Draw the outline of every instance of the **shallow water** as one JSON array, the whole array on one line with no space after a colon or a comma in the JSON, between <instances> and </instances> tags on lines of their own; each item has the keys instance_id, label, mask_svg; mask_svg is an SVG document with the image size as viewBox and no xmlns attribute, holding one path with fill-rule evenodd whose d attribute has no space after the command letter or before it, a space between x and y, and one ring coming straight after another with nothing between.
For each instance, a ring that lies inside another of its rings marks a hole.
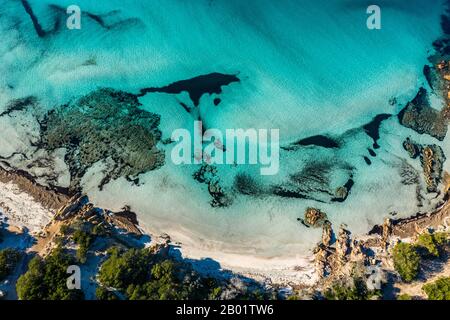
<instances>
[{"instance_id":1,"label":"shallow water","mask_svg":"<svg viewBox=\"0 0 450 320\"><path fill-rule=\"evenodd\" d=\"M158 232L182 233L191 238L191 245L212 251L250 254L267 257L307 253L319 239L320 230L307 229L296 221L308 206L319 207L327 213L334 226L344 223L354 232L365 232L391 213L406 216L431 208L437 202L427 195L423 207L417 208L416 185L405 185L399 173L405 161L420 172L420 163L409 160L402 147L403 138L410 136L419 142L436 143L449 150L448 139L438 142L401 126L395 117L375 117L381 114L395 115L416 94L419 87L426 84L422 71L432 50L432 42L441 35L440 15L443 11L442 1L417 0L410 2L398 0L378 1L382 11L382 30L368 30L366 25L368 1L359 0L306 1L226 0L78 1L83 13L81 30L65 29L65 9L72 1L29 0L24 2L0 0L0 28L3 40L0 46L0 95L1 109L11 99L33 95L39 98L42 113L101 87L110 87L142 95L139 99L144 110L161 115L162 140L169 138L175 128L193 129L193 121L200 117L207 128L250 128L279 129L283 148L280 155L280 174L263 178L255 166L218 166L218 178L234 200L228 208L212 208L207 187L191 178L199 166L175 166L169 161L170 146L159 146L166 151L166 163L162 168L140 175L138 186L123 177L110 182L102 191L98 189L106 163L97 163L83 176L83 188L98 205L114 209L129 205L149 228ZM23 139L24 129L12 120L1 118L5 134L0 141L3 151L0 156L34 149ZM306 175L314 171L325 180L331 192L351 180L354 184L347 199L342 202L333 201ZM251 195L237 192L235 177L249 175L258 191ZM63 161L64 150L59 150L55 160L59 167L49 169L58 175L58 185L67 186L67 173ZM222 74L226 82L207 83L206 89L198 91L198 76ZM34 168L33 173L45 179L42 168ZM26 160L16 160L16 167L23 166ZM393 105L388 101L395 96L399 103ZM283 185L278 193L269 191Z\"/></svg>"}]
</instances>

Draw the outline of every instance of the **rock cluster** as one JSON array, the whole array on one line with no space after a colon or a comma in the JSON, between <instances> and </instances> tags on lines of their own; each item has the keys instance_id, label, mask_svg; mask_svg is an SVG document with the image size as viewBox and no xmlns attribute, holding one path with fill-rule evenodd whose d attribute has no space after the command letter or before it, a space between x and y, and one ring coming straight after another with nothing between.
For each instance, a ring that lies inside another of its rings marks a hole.
<instances>
[{"instance_id":1,"label":"rock cluster","mask_svg":"<svg viewBox=\"0 0 450 320\"><path fill-rule=\"evenodd\" d=\"M342 226L341 225L338 235L336 243L336 255L338 263L342 265L346 263L347 261L348 256L351 251L351 247L350 232L347 230Z\"/></svg>"},{"instance_id":2,"label":"rock cluster","mask_svg":"<svg viewBox=\"0 0 450 320\"><path fill-rule=\"evenodd\" d=\"M333 242L334 238L332 227L330 222L328 222L323 225L322 242L314 249L316 271L321 278L328 278L329 276L336 277L346 274L350 262L360 263L362 266L369 265L369 259L367 253L366 243L360 240L351 239L351 234L345 227L341 225L337 236L335 242Z\"/></svg>"},{"instance_id":3,"label":"rock cluster","mask_svg":"<svg viewBox=\"0 0 450 320\"><path fill-rule=\"evenodd\" d=\"M89 200L87 196L74 196L69 200L67 204L58 210L54 218L56 221L65 221L70 220L76 217L89 222L94 225L109 225L111 230L118 228L124 230L128 233L138 235L142 234L137 222L136 215L127 208L125 208L120 212L113 212L95 207ZM114 228L110 227L114 225Z\"/></svg>"},{"instance_id":4,"label":"rock cluster","mask_svg":"<svg viewBox=\"0 0 450 320\"><path fill-rule=\"evenodd\" d=\"M333 238L333 232L331 223L327 221L328 222L324 223L322 233L322 244L326 246L330 246L332 242Z\"/></svg>"},{"instance_id":5,"label":"rock cluster","mask_svg":"<svg viewBox=\"0 0 450 320\"><path fill-rule=\"evenodd\" d=\"M432 145L420 145L408 138L407 138L403 144L405 149L413 159L419 156L422 164L424 178L427 188L428 192L438 192L438 186L442 178L443 168L443 163L445 162L446 158L443 151L440 146L434 144Z\"/></svg>"},{"instance_id":6,"label":"rock cluster","mask_svg":"<svg viewBox=\"0 0 450 320\"><path fill-rule=\"evenodd\" d=\"M437 192L439 182L441 181L443 167L443 163L445 160L445 156L440 146L434 145L430 145L425 147L424 146L421 158L425 179L427 186L427 190L430 192Z\"/></svg>"},{"instance_id":7,"label":"rock cluster","mask_svg":"<svg viewBox=\"0 0 450 320\"><path fill-rule=\"evenodd\" d=\"M304 215L304 219L299 219L303 224L309 227L317 228L321 227L326 223L328 222L326 213L325 213L318 209L314 208L307 208Z\"/></svg>"},{"instance_id":8,"label":"rock cluster","mask_svg":"<svg viewBox=\"0 0 450 320\"><path fill-rule=\"evenodd\" d=\"M450 120L450 61L440 60L432 70L435 70L438 76L434 76L435 80L437 89L441 92L445 102L445 105L441 112L442 115L445 119Z\"/></svg>"},{"instance_id":9,"label":"rock cluster","mask_svg":"<svg viewBox=\"0 0 450 320\"><path fill-rule=\"evenodd\" d=\"M389 240L392 233L393 228L392 224L392 220L390 218L386 218L382 226L382 247L386 250L389 244Z\"/></svg>"},{"instance_id":10,"label":"rock cluster","mask_svg":"<svg viewBox=\"0 0 450 320\"><path fill-rule=\"evenodd\" d=\"M410 158L414 159L418 157L420 155L421 151L420 146L418 145L414 142L408 137L403 143L403 146L404 148L408 153L410 157Z\"/></svg>"},{"instance_id":11,"label":"rock cluster","mask_svg":"<svg viewBox=\"0 0 450 320\"><path fill-rule=\"evenodd\" d=\"M341 186L337 188L335 194L335 199L338 201L342 202L346 200L348 196L349 191L348 191L347 187L343 186Z\"/></svg>"}]
</instances>

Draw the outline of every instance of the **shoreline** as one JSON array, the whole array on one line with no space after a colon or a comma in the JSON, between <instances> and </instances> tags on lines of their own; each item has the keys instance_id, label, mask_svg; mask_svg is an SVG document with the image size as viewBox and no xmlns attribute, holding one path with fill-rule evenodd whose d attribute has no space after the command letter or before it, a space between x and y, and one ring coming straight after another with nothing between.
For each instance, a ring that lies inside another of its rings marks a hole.
<instances>
[{"instance_id":1,"label":"shoreline","mask_svg":"<svg viewBox=\"0 0 450 320\"><path fill-rule=\"evenodd\" d=\"M318 280L314 268L314 253L307 256L283 257L265 258L236 253L226 253L206 250L196 245L186 232L172 230L170 234L160 233L139 221L137 217L132 221L120 220L116 214L114 220L115 224L137 233L151 237L151 245L157 245L168 242L173 248L174 255L180 255L176 252L181 253L182 258L190 260L196 270L205 274L217 275L218 271L231 271L240 275L264 282L281 284L300 283L307 285L312 285ZM71 198L66 194L59 193L54 190L40 185L23 175L0 168L0 188L4 189L8 185L15 187L17 199L21 199L24 207L21 213L30 205L41 206L40 214L46 213L47 217L40 223L36 222L39 217L32 215L25 215L22 220L16 219L17 213L0 210L1 216L7 217L9 226L32 231L33 235L39 236L54 220L56 216L69 206L76 197ZM2 202L0 197L0 209ZM9 199L15 202L16 199Z\"/></svg>"},{"instance_id":2,"label":"shoreline","mask_svg":"<svg viewBox=\"0 0 450 320\"><path fill-rule=\"evenodd\" d=\"M219 273L230 272L270 285L275 285L293 287L311 287L319 285L321 281L320 270L321 265L317 263L317 258L321 255L317 251L305 256L301 255L284 257L264 258L236 253L226 253L218 251L209 251L196 246L192 239L181 231L172 231L170 235L166 234L159 234L149 227L140 224L134 213L131 217L114 213L112 220L116 225L151 238L151 245L169 244L173 256L190 261L196 271L212 276L220 276ZM38 220L38 216L25 216L19 224L15 219L11 219L13 215L3 212L3 215L10 219L8 223L9 227L28 228L31 232L30 225L36 225L36 220L41 221L41 230L33 230L38 237L41 233L45 233L45 229L52 224L63 211L73 205L74 199L81 199L77 197L69 199L67 195L62 195L52 190L25 179L22 175L0 168L0 187L11 185L16 187L16 196L20 199L24 199L24 203L38 203L50 213L54 215L47 220ZM447 221L447 228L449 227L450 217L450 201L447 201L434 211L428 213L390 221L391 228L390 235L400 240L407 240L426 228L431 227L436 227ZM383 233L386 225L373 227L373 231L362 235L353 235L354 241L364 243L370 247L381 247L386 239ZM50 204L58 203L66 200L65 205L57 209L49 208Z\"/></svg>"}]
</instances>

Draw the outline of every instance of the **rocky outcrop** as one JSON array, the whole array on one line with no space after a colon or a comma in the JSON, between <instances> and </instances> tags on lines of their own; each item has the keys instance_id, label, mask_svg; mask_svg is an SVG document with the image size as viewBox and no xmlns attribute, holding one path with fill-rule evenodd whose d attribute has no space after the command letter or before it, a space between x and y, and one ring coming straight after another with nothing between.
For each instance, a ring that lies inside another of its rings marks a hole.
<instances>
[{"instance_id":1,"label":"rocky outcrop","mask_svg":"<svg viewBox=\"0 0 450 320\"><path fill-rule=\"evenodd\" d=\"M354 263L363 266L369 265L369 259L366 247L366 241L351 238L351 234L344 226L340 226L339 232L335 243L333 243L333 233L331 223L329 221L323 226L322 241L314 250L315 258L315 266L317 274L321 277L323 281L327 281L338 278L341 276L348 276L351 272Z\"/></svg>"},{"instance_id":2,"label":"rocky outcrop","mask_svg":"<svg viewBox=\"0 0 450 320\"><path fill-rule=\"evenodd\" d=\"M348 255L351 251L351 246L350 231L346 230L342 225L339 230L339 231L336 243L336 254L337 262L341 264L341 265L345 264L348 260Z\"/></svg>"},{"instance_id":3,"label":"rocky outcrop","mask_svg":"<svg viewBox=\"0 0 450 320\"><path fill-rule=\"evenodd\" d=\"M338 187L335 192L335 197L336 201L342 202L346 200L348 196L349 191L348 191L347 187L343 186L339 187Z\"/></svg>"},{"instance_id":4,"label":"rocky outcrop","mask_svg":"<svg viewBox=\"0 0 450 320\"><path fill-rule=\"evenodd\" d=\"M421 159L425 181L427 186L427 192L438 192L438 185L441 181L443 168L443 163L445 162L445 158L444 154L442 150L439 146L435 145L429 145L424 147L422 152Z\"/></svg>"},{"instance_id":5,"label":"rocky outcrop","mask_svg":"<svg viewBox=\"0 0 450 320\"><path fill-rule=\"evenodd\" d=\"M95 207L89 200L88 196L74 196L69 200L67 204L60 208L55 215L54 220L59 221L66 221L78 218L96 225L100 224L113 226L123 230L129 234L140 235L142 234L141 230L138 226L138 222L135 213L131 211L126 207L121 212L113 212Z\"/></svg>"},{"instance_id":6,"label":"rocky outcrop","mask_svg":"<svg viewBox=\"0 0 450 320\"><path fill-rule=\"evenodd\" d=\"M413 141L408 137L403 143L403 146L404 148L408 153L410 157L410 158L414 159L418 157L420 155L421 151L421 146L416 143Z\"/></svg>"},{"instance_id":7,"label":"rocky outcrop","mask_svg":"<svg viewBox=\"0 0 450 320\"><path fill-rule=\"evenodd\" d=\"M333 238L333 232L331 223L327 221L324 224L322 232L322 244L326 246L330 246L332 242Z\"/></svg>"},{"instance_id":8,"label":"rocky outcrop","mask_svg":"<svg viewBox=\"0 0 450 320\"><path fill-rule=\"evenodd\" d=\"M404 149L407 151L411 158L416 159L419 155L422 165L424 178L428 192L438 192L438 186L442 179L443 169L443 163L445 162L446 158L442 149L437 145L421 145L413 141L408 137L403 144ZM414 180L414 176L412 172L408 175L403 169L402 177L406 185L408 181Z\"/></svg>"},{"instance_id":9,"label":"rocky outcrop","mask_svg":"<svg viewBox=\"0 0 450 320\"><path fill-rule=\"evenodd\" d=\"M390 237L392 233L392 221L390 218L386 218L382 226L382 245L384 249L387 249L389 242Z\"/></svg>"},{"instance_id":10,"label":"rocky outcrop","mask_svg":"<svg viewBox=\"0 0 450 320\"><path fill-rule=\"evenodd\" d=\"M65 220L69 219L78 214L83 207L89 204L89 200L87 196L74 196L69 200L67 204L66 204L57 211L55 216L54 219L57 220Z\"/></svg>"},{"instance_id":11,"label":"rocky outcrop","mask_svg":"<svg viewBox=\"0 0 450 320\"><path fill-rule=\"evenodd\" d=\"M8 171L0 167L0 182L7 183L11 182L15 184L19 189L19 190L28 194L33 197L33 199L40 203L45 207L53 211L55 211L62 207L69 200L69 196L63 192L62 188L56 188L54 190L47 186L44 186L36 182L34 178L30 175L25 172L21 171Z\"/></svg>"},{"instance_id":12,"label":"rocky outcrop","mask_svg":"<svg viewBox=\"0 0 450 320\"><path fill-rule=\"evenodd\" d=\"M435 62L431 68L430 66L428 72L430 81L434 90L443 97L445 104L441 112L442 117L446 119L446 120L450 120L450 61L444 60L443 61L442 56L436 55L430 58L430 60ZM447 41L446 41L448 46L448 39Z\"/></svg>"},{"instance_id":13,"label":"rocky outcrop","mask_svg":"<svg viewBox=\"0 0 450 320\"><path fill-rule=\"evenodd\" d=\"M330 269L329 263L328 260L329 254L327 246L321 244L314 250L315 258L315 265L316 271L320 277L324 277L329 273Z\"/></svg>"},{"instance_id":14,"label":"rocky outcrop","mask_svg":"<svg viewBox=\"0 0 450 320\"><path fill-rule=\"evenodd\" d=\"M304 215L304 219L299 219L302 223L308 227L319 228L323 226L324 226L324 224L328 222L326 213L325 213L318 209L314 208L307 208Z\"/></svg>"},{"instance_id":15,"label":"rocky outcrop","mask_svg":"<svg viewBox=\"0 0 450 320\"><path fill-rule=\"evenodd\" d=\"M363 241L361 241L354 239L351 242L351 247L349 259L351 261L357 261L355 262L361 261L365 263L367 259L366 254L365 256L364 246L362 242Z\"/></svg>"}]
</instances>

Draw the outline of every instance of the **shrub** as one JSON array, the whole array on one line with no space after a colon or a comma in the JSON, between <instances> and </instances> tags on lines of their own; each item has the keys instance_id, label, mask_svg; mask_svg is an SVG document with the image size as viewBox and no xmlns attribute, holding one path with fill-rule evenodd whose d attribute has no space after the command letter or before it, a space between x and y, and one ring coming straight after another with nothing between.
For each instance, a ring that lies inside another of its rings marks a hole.
<instances>
[{"instance_id":1,"label":"shrub","mask_svg":"<svg viewBox=\"0 0 450 320\"><path fill-rule=\"evenodd\" d=\"M103 287L98 287L96 290L96 296L97 300L118 300L118 297L112 292Z\"/></svg>"},{"instance_id":2,"label":"shrub","mask_svg":"<svg viewBox=\"0 0 450 320\"><path fill-rule=\"evenodd\" d=\"M354 278L352 283L348 284L349 283L335 283L331 288L326 291L324 295L326 300L368 300L373 295L367 288L366 284L362 278Z\"/></svg>"},{"instance_id":3,"label":"shrub","mask_svg":"<svg viewBox=\"0 0 450 320\"><path fill-rule=\"evenodd\" d=\"M107 235L108 231L107 230L103 225L99 224L100 225L96 225L93 227L92 234L96 236L103 236Z\"/></svg>"},{"instance_id":4,"label":"shrub","mask_svg":"<svg viewBox=\"0 0 450 320\"><path fill-rule=\"evenodd\" d=\"M12 273L21 257L21 255L17 250L7 248L9 249L6 249L0 250L0 280L2 280L8 276Z\"/></svg>"},{"instance_id":5,"label":"shrub","mask_svg":"<svg viewBox=\"0 0 450 320\"><path fill-rule=\"evenodd\" d=\"M423 290L427 295L429 300L450 300L450 277L445 277L447 278L441 278L434 282L435 283L430 283L423 286Z\"/></svg>"},{"instance_id":6,"label":"shrub","mask_svg":"<svg viewBox=\"0 0 450 320\"><path fill-rule=\"evenodd\" d=\"M60 227L60 231L62 235L68 235L73 231L69 225L68 225L65 224Z\"/></svg>"},{"instance_id":7,"label":"shrub","mask_svg":"<svg viewBox=\"0 0 450 320\"><path fill-rule=\"evenodd\" d=\"M110 251L111 255L102 265L99 274L99 279L104 285L122 290L126 290L130 284L140 284L144 283L150 279L150 272L153 261L151 253L147 250L131 249L122 254L117 248L114 248Z\"/></svg>"},{"instance_id":8,"label":"shrub","mask_svg":"<svg viewBox=\"0 0 450 320\"><path fill-rule=\"evenodd\" d=\"M398 296L397 299L398 300L413 300L411 296L407 294L402 294Z\"/></svg>"},{"instance_id":9,"label":"shrub","mask_svg":"<svg viewBox=\"0 0 450 320\"><path fill-rule=\"evenodd\" d=\"M80 230L76 230L73 235L73 238L75 242L79 245L79 248L77 252L77 258L81 263L85 263L86 261L87 252L94 239L90 234L84 231Z\"/></svg>"},{"instance_id":10,"label":"shrub","mask_svg":"<svg viewBox=\"0 0 450 320\"><path fill-rule=\"evenodd\" d=\"M19 278L16 287L19 299L24 300L78 300L83 298L83 292L80 290L69 290L67 287L67 268L75 263L74 259L70 256L63 253L61 249L57 247L47 258L43 259L38 256L34 257L30 262L28 267L28 271Z\"/></svg>"},{"instance_id":11,"label":"shrub","mask_svg":"<svg viewBox=\"0 0 450 320\"><path fill-rule=\"evenodd\" d=\"M217 282L209 278L203 278L193 271L190 266L181 262L177 262L166 259L164 260L156 254L152 254L148 249L131 249L125 252L122 252L115 248L110 251L110 256L102 265L99 274L99 280L104 285L118 289L130 300L172 300L189 299L196 300L212 298L216 298L221 294L221 290L218 286Z\"/></svg>"},{"instance_id":12,"label":"shrub","mask_svg":"<svg viewBox=\"0 0 450 320\"><path fill-rule=\"evenodd\" d=\"M434 257L440 257L443 251L443 247L447 244L448 240L448 234L441 232L439 233L434 233L432 234L428 233L424 233L419 236L417 243L418 246L426 250L427 255Z\"/></svg>"},{"instance_id":13,"label":"shrub","mask_svg":"<svg viewBox=\"0 0 450 320\"><path fill-rule=\"evenodd\" d=\"M418 275L420 268L420 257L413 245L406 243L399 243L394 247L393 254L393 258L395 270L399 273L404 282L410 282L414 280Z\"/></svg>"}]
</instances>

